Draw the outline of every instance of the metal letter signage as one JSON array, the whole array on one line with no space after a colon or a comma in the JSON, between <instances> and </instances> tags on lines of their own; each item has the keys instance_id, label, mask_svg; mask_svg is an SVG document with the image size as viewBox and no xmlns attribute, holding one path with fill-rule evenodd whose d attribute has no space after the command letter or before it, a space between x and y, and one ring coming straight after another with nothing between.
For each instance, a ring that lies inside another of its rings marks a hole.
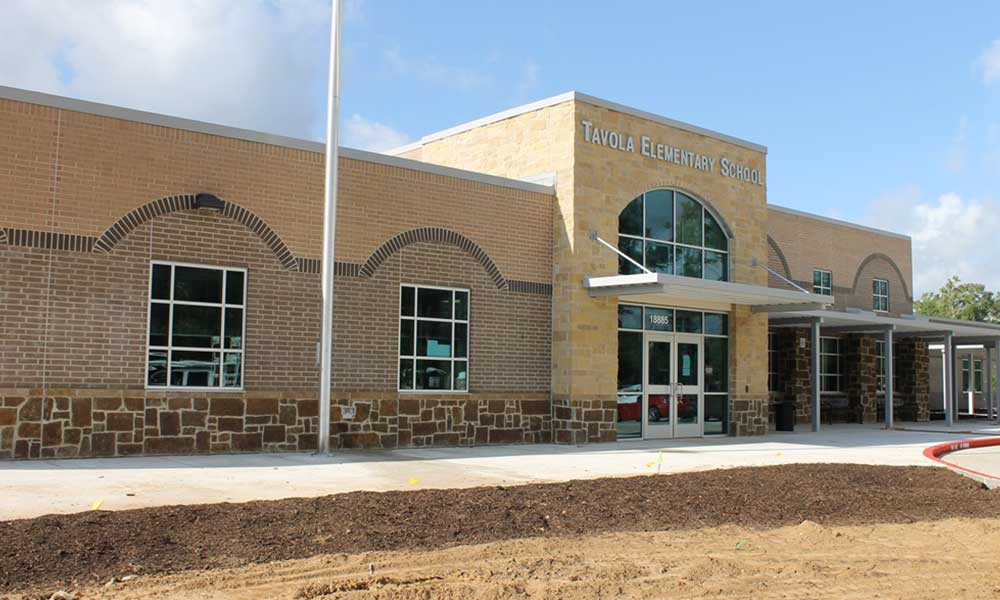
<instances>
[{"instance_id":1,"label":"metal letter signage","mask_svg":"<svg viewBox=\"0 0 1000 600\"><path fill-rule=\"evenodd\" d=\"M717 159L668 144L658 142L647 136L640 136L637 147L633 137L622 132L595 127L592 121L582 120L584 141L593 144L624 152L635 153L638 149L638 153L646 157L710 173L715 173L717 164L719 175L732 178L752 184L764 186L762 173L759 169L737 163L727 158Z\"/></svg>"}]
</instances>

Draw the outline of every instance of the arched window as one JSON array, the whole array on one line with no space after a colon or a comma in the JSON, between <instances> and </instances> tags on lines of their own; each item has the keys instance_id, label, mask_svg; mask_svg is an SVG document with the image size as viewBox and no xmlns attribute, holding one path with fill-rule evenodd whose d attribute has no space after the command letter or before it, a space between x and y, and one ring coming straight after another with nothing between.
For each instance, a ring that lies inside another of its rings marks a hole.
<instances>
[{"instance_id":1,"label":"arched window","mask_svg":"<svg viewBox=\"0 0 1000 600\"><path fill-rule=\"evenodd\" d=\"M619 250L652 271L727 282L729 277L728 252L728 236L714 215L698 201L683 192L667 189L655 189L640 195L631 201L619 215ZM636 266L620 257L619 274L635 274L641 272Z\"/></svg>"}]
</instances>

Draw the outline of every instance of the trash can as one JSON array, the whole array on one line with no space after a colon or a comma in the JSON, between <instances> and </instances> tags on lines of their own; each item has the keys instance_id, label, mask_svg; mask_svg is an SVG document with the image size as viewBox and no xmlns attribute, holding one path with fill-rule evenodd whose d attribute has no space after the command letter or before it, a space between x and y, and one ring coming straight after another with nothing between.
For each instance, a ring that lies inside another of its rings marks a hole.
<instances>
[{"instance_id":1,"label":"trash can","mask_svg":"<svg viewBox=\"0 0 1000 600\"><path fill-rule=\"evenodd\" d=\"M794 431L795 415L795 402L782 402L777 405L775 421L777 431Z\"/></svg>"}]
</instances>

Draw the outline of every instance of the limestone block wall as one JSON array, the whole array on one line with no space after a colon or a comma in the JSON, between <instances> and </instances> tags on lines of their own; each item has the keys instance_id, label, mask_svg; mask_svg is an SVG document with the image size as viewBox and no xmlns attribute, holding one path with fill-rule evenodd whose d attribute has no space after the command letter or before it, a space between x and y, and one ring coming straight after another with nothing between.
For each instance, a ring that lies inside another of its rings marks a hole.
<instances>
[{"instance_id":1,"label":"limestone block wall","mask_svg":"<svg viewBox=\"0 0 1000 600\"><path fill-rule=\"evenodd\" d=\"M766 187L722 176L717 168L710 172L586 141L582 121L631 137L638 143L643 136L700 154L749 165L765 174L765 155L757 150L586 102L577 102L574 126L574 183L571 213L564 214L566 238L556 240L557 275L554 281L554 298L559 300L557 319L567 324L565 336L554 339L554 372L566 375L553 389L585 414L589 402L594 410L614 401L617 359L616 304L605 298L591 298L582 285L586 276L617 274L618 256L590 239L591 230L612 244L618 240L618 215L633 198L651 189L667 187L686 191L715 211L732 234L729 246L731 281L767 286L767 271L750 265L754 259L766 260ZM751 314L748 307L734 307L730 315L730 434L735 435L761 435L767 431L768 409L767 370L767 316ZM658 303L670 304L670 297L659 297ZM597 427L595 441L600 439L603 423ZM608 414L603 411L589 413L595 416ZM711 297L702 308L711 308Z\"/></svg>"},{"instance_id":2,"label":"limestone block wall","mask_svg":"<svg viewBox=\"0 0 1000 600\"><path fill-rule=\"evenodd\" d=\"M765 435L768 428L770 399L767 390L767 316L763 314L753 314L749 307L736 307L730 314L730 416L730 434L736 436Z\"/></svg>"}]
</instances>

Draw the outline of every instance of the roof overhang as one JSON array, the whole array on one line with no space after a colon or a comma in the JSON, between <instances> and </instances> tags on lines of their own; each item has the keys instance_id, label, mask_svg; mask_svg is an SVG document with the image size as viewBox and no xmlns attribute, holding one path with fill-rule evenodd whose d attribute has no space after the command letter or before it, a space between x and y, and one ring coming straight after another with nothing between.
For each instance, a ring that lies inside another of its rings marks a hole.
<instances>
[{"instance_id":1,"label":"roof overhang","mask_svg":"<svg viewBox=\"0 0 1000 600\"><path fill-rule=\"evenodd\" d=\"M1000 339L1000 325L980 322L937 318L918 315L892 316L865 311L850 309L846 311L834 310L821 310L795 311L771 317L770 325L774 327L791 326L799 326L819 320L824 333L877 333L892 330L896 336L941 339L951 334L954 343L993 343Z\"/></svg>"},{"instance_id":2,"label":"roof overhang","mask_svg":"<svg viewBox=\"0 0 1000 600\"><path fill-rule=\"evenodd\" d=\"M584 286L592 296L626 296L656 294L668 299L677 299L689 302L709 302L751 306L755 312L807 311L821 309L834 303L833 297L805 292L739 283L715 281L657 273L634 274L584 278Z\"/></svg>"}]
</instances>

